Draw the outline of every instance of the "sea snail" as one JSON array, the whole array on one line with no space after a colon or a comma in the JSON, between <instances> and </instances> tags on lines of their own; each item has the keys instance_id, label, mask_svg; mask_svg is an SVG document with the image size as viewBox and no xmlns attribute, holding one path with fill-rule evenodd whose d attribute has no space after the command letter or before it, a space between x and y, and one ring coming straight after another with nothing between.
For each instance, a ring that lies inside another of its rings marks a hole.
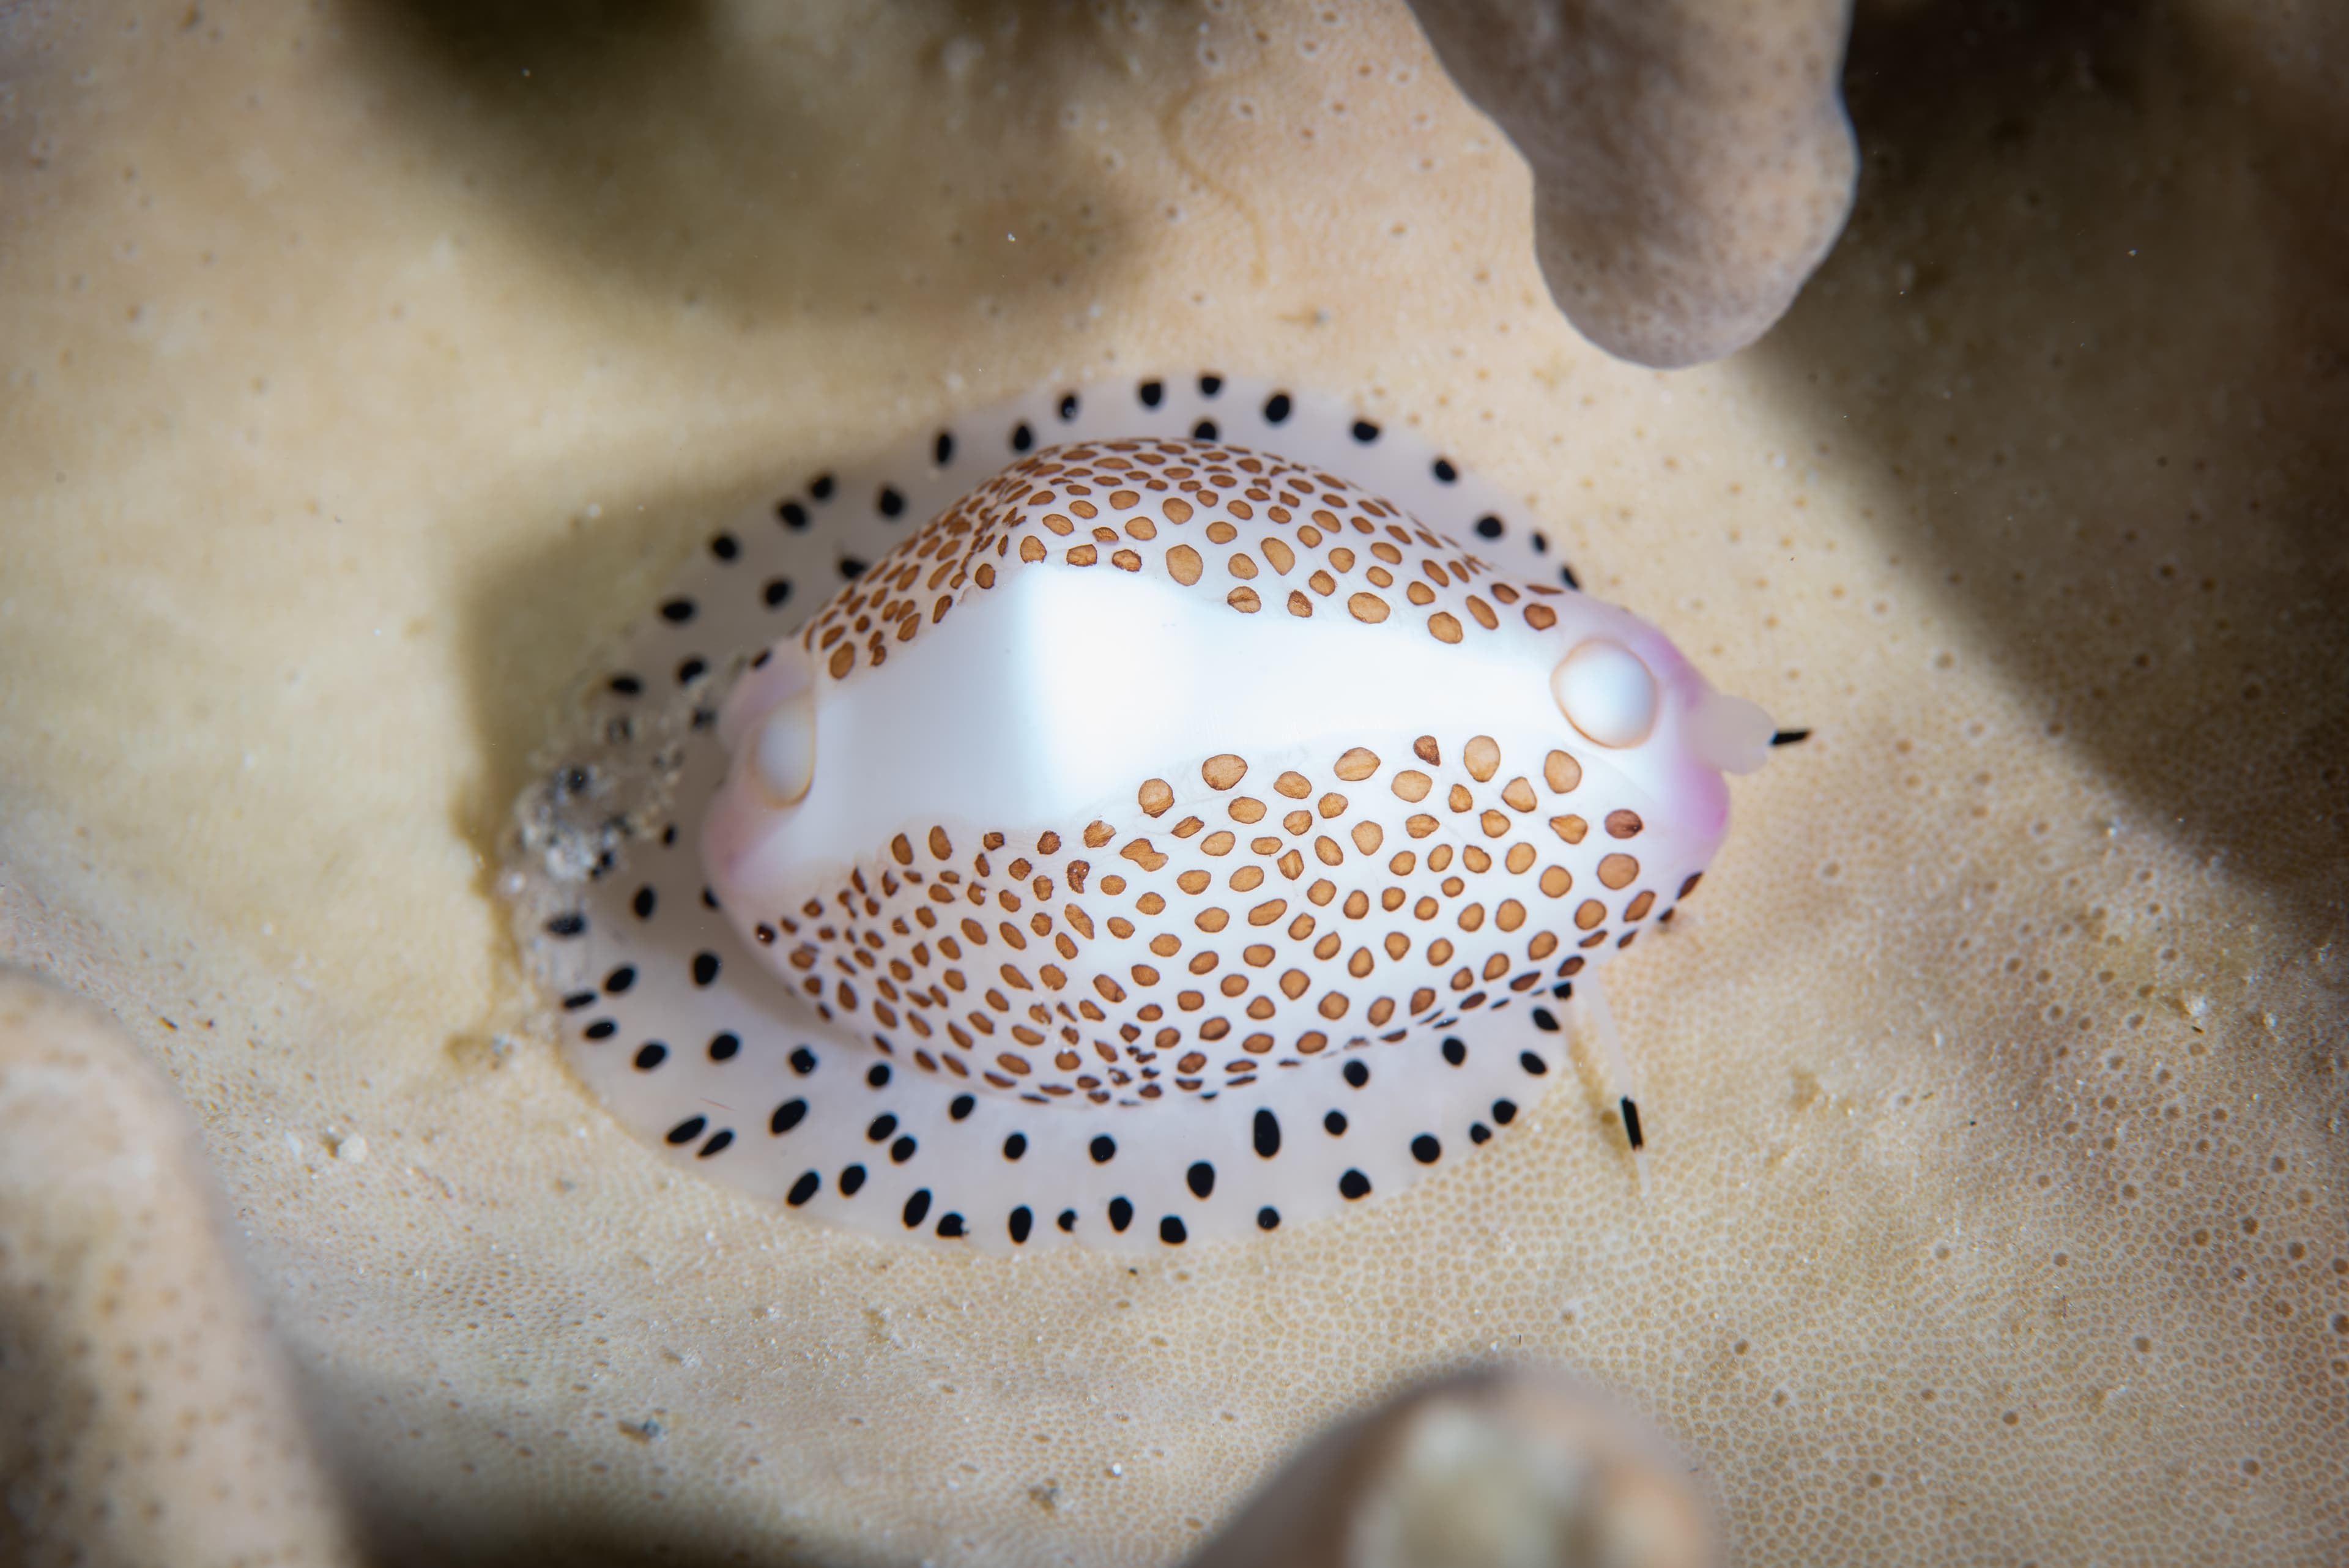
<instances>
[{"instance_id":1,"label":"sea snail","mask_svg":"<svg viewBox=\"0 0 2349 1568\"><path fill-rule=\"evenodd\" d=\"M1758 767L1774 734L1759 707L1713 690L1661 633L1625 611L1500 566L1454 533L1340 475L1341 452L1288 459L1271 439L1175 430L1037 444L896 543L745 669L716 709L698 846L704 923L730 925L732 941L693 936L695 983L762 965L772 978L719 1012L666 1029L768 1044L768 1081L736 1100L745 1075L647 1118L699 1158L741 1136L777 1147L764 1190L849 1224L1018 1247L1057 1239L1137 1246L1260 1231L1381 1191L1512 1119L1526 1080L1563 1061L1556 1010L1588 966L1629 947L1694 888L1727 826L1727 774ZM848 1104L814 1096L817 1056L830 1060Z\"/></svg>"},{"instance_id":2,"label":"sea snail","mask_svg":"<svg viewBox=\"0 0 2349 1568\"><path fill-rule=\"evenodd\" d=\"M1466 547L1333 475L1213 442L1131 440L1050 447L1019 462L916 533L760 660L723 706L719 732L733 760L702 840L707 871L744 943L831 1018L915 1064L1000 1092L1132 1104L1228 1087L1356 1042L1391 1043L1617 952L1695 883L1727 824L1723 774L1764 759L1773 726L1754 704L1713 691L1661 636L1625 612L1545 584L1507 581Z\"/></svg>"}]
</instances>

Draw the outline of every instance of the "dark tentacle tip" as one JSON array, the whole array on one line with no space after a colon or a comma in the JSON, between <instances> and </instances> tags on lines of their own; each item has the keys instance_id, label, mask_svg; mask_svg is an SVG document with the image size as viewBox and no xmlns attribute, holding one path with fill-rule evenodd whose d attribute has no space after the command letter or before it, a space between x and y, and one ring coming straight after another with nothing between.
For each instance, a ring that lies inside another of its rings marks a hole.
<instances>
[{"instance_id":1,"label":"dark tentacle tip","mask_svg":"<svg viewBox=\"0 0 2349 1568\"><path fill-rule=\"evenodd\" d=\"M1796 729L1775 732L1770 743L1775 747L1798 743L1807 739L1812 732L1808 728Z\"/></svg>"},{"instance_id":2,"label":"dark tentacle tip","mask_svg":"<svg viewBox=\"0 0 2349 1568\"><path fill-rule=\"evenodd\" d=\"M1644 1139L1638 1108L1635 1101L1628 1096L1622 1096L1619 1103L1629 1146L1636 1151L1644 1147Z\"/></svg>"}]
</instances>

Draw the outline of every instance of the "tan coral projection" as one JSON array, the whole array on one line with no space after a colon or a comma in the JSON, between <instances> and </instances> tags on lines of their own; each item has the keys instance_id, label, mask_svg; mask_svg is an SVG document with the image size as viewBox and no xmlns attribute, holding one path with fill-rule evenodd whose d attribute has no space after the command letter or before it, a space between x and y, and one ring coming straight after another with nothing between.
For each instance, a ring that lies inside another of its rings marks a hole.
<instances>
[{"instance_id":1,"label":"tan coral projection","mask_svg":"<svg viewBox=\"0 0 2349 1568\"><path fill-rule=\"evenodd\" d=\"M327 1563L351 1561L327 1485L320 1476L277 1353L223 1245L208 1176L180 1108L138 1047L96 1009L13 970L0 970L0 1475L9 1481L8 1508L0 1517L0 1560L25 1565L77 1563Z\"/></svg>"},{"instance_id":2,"label":"tan coral projection","mask_svg":"<svg viewBox=\"0 0 2349 1568\"><path fill-rule=\"evenodd\" d=\"M1471 1373L1406 1390L1391 1402L1315 1439L1195 1561L1194 1568L1529 1568L1540 1564L1605 1563L1614 1568L1703 1568L1719 1561L1714 1523L1685 1461L1618 1407L1561 1379L1517 1371Z\"/></svg>"},{"instance_id":3,"label":"tan coral projection","mask_svg":"<svg viewBox=\"0 0 2349 1568\"><path fill-rule=\"evenodd\" d=\"M1849 0L1413 0L1414 12L1456 84L1506 131L1533 170L1535 249L1553 298L1577 327L1602 349L1640 365L1684 368L1747 347L1779 319L1841 232L1852 201L1857 153L1838 93Z\"/></svg>"},{"instance_id":4,"label":"tan coral projection","mask_svg":"<svg viewBox=\"0 0 2349 1568\"><path fill-rule=\"evenodd\" d=\"M1553 315L1529 252L1527 175L1392 7L879 10L846 5L615 12L589 28L433 5L129 9L8 31L0 479L0 951L67 972L171 1069L192 1111L333 1475L385 1557L1156 1563L1177 1559L1308 1433L1430 1369L1511 1361L1567 1367L1626 1394L1701 1466L1744 1562L2336 1559L2348 1525L2349 1262L2342 1193L2344 352L2340 39L2219 9L2016 17L1929 5L1860 17L1850 79L1868 169L1851 230L1779 331L1729 363L1664 378L1600 358ZM1583 1083L1544 1101L1524 1136L1373 1211L1142 1269L1080 1254L1010 1264L907 1252L814 1229L661 1167L600 1113L531 1033L481 860L564 686L636 614L716 514L1032 382L1207 367L1275 373L1417 427L1524 499L1598 593L1652 617L1713 675L1816 732L1753 781L1703 896L1616 989L1653 1124L1652 1191L1638 1199Z\"/></svg>"}]
</instances>

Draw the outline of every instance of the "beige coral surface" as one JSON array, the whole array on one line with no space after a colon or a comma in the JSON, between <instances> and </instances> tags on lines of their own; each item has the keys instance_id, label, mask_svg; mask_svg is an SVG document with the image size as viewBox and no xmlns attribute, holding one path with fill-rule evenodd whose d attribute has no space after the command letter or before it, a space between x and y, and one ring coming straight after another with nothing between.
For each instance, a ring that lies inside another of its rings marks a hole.
<instances>
[{"instance_id":1,"label":"beige coral surface","mask_svg":"<svg viewBox=\"0 0 2349 1568\"><path fill-rule=\"evenodd\" d=\"M1864 165L1853 229L1777 331L1730 362L1667 375L1607 360L1552 313L1532 258L1526 168L1448 87L1401 5L1053 6L263 5L0 16L0 951L102 1002L178 1082L328 1471L381 1561L1171 1563L1311 1431L1426 1371L1509 1362L1567 1368L1622 1394L1688 1453L1746 1562L2339 1561L2349 1529L2349 1229L2344 896L2349 787L2349 249L2343 38L2290 11L1893 6L1860 15L1848 80ZM1083 1255L992 1262L833 1234L665 1167L605 1118L537 1034L489 877L498 829L565 691L724 511L1037 382L1210 368L1276 375L1413 426L1524 500L1593 589L1655 618L1719 680L1816 733L1737 788L1738 826L1685 923L1616 968L1612 992L1652 1120L1651 1191L1639 1196L1585 1075L1473 1161L1347 1220L1137 1267ZM94 1089L93 1127L141 1125Z\"/></svg>"}]
</instances>

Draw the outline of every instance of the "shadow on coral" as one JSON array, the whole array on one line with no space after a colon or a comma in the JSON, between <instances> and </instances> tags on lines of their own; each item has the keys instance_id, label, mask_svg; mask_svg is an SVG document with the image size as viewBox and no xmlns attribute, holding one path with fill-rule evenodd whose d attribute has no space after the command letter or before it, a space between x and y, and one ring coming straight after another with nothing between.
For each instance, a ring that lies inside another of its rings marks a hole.
<instances>
[{"instance_id":1,"label":"shadow on coral","mask_svg":"<svg viewBox=\"0 0 2349 1568\"><path fill-rule=\"evenodd\" d=\"M457 784L449 803L450 826L476 852L476 890L500 911L502 932L509 908L495 890L526 791L534 794L552 754L572 755L598 731L582 725L587 700L616 667L605 661L616 644L646 618L685 561L720 531L750 538L756 529L782 529L776 508L821 473L869 472L890 447L862 431L848 436L781 437L771 458L747 479L731 473L709 483L619 492L586 515L573 514L561 524L515 529L512 546L469 564L449 587L456 608L454 647L478 765ZM849 578L845 570L828 568L791 581L792 596L770 610L774 637L798 625ZM757 647L712 646L706 650L718 668ZM831 559L845 564L854 550L843 539L832 542ZM501 939L501 958L522 968L507 931ZM684 803L679 818L698 823L700 803Z\"/></svg>"},{"instance_id":2,"label":"shadow on coral","mask_svg":"<svg viewBox=\"0 0 2349 1568\"><path fill-rule=\"evenodd\" d=\"M395 1514L362 1518L358 1539L366 1562L389 1568L489 1568L525 1563L539 1568L635 1568L657 1563L665 1568L814 1568L835 1560L815 1551L779 1546L778 1536L740 1532L729 1538L727 1520L701 1514L666 1530L639 1511L619 1509L605 1513L541 1498L547 1504L539 1513L489 1516L469 1508L455 1517L436 1517L403 1507Z\"/></svg>"},{"instance_id":3,"label":"shadow on coral","mask_svg":"<svg viewBox=\"0 0 2349 1568\"><path fill-rule=\"evenodd\" d=\"M53 1492L61 1460L71 1456L57 1452L98 1404L101 1396L67 1345L56 1343L54 1314L0 1290L0 1494L9 1497L13 1506L0 1509L0 1562L25 1563L60 1544L51 1532L64 1523L55 1516L72 1501Z\"/></svg>"},{"instance_id":4,"label":"shadow on coral","mask_svg":"<svg viewBox=\"0 0 2349 1568\"><path fill-rule=\"evenodd\" d=\"M742 17L700 0L636 5L621 0L377 0L354 24L357 50L426 157L533 230L553 277L583 271L591 288L617 280L652 303L719 309L742 328L795 318L838 324L886 308L896 318L977 324L985 312L1125 263L1130 220L1085 160L1050 155L1067 134L1061 104L1105 62L1087 26L1050 26L1019 5L931 3L873 9L848 21L788 7Z\"/></svg>"},{"instance_id":5,"label":"shadow on coral","mask_svg":"<svg viewBox=\"0 0 2349 1568\"><path fill-rule=\"evenodd\" d=\"M2036 9L1961 4L1883 6L1861 14L1846 86L1865 155L1860 197L1845 241L1758 357L1811 408L1820 462L1856 441L1894 478L1877 513L1889 552L1930 576L2047 735L2077 745L2136 806L2114 830L2157 833L2189 846L2220 875L2257 880L2323 921L2340 918L2349 831L2349 223L2338 196L2349 130L2323 78L2349 52L2312 36L2301 55L2230 58L2225 44L2157 7L2074 3ZM2255 130L2217 146L2197 105L2220 95L2256 95Z\"/></svg>"},{"instance_id":6,"label":"shadow on coral","mask_svg":"<svg viewBox=\"0 0 2349 1568\"><path fill-rule=\"evenodd\" d=\"M533 542L471 567L454 586L459 597L457 646L469 713L482 766L461 784L452 805L452 823L490 867L500 864L517 799L532 780L533 756L565 729L566 702L596 675L600 646L647 613L685 552L763 493L714 487L616 496L595 519L574 516L559 531L541 527L521 531Z\"/></svg>"}]
</instances>

